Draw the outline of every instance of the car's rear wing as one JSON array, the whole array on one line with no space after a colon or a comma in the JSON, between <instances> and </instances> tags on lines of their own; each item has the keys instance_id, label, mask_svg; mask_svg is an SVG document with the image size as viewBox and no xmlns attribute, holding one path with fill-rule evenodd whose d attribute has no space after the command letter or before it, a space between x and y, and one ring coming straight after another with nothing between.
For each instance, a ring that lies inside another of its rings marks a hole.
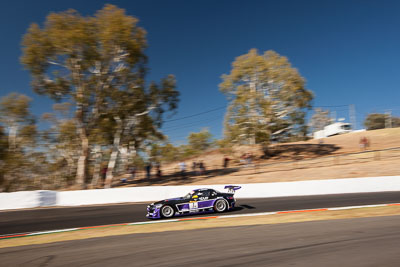
<instances>
[{"instance_id":1,"label":"car's rear wing","mask_svg":"<svg viewBox=\"0 0 400 267\"><path fill-rule=\"evenodd\" d=\"M237 189L238 191L241 187L242 186L230 185L226 185L224 188L224 189L228 189L228 193L230 193L234 194Z\"/></svg>"}]
</instances>

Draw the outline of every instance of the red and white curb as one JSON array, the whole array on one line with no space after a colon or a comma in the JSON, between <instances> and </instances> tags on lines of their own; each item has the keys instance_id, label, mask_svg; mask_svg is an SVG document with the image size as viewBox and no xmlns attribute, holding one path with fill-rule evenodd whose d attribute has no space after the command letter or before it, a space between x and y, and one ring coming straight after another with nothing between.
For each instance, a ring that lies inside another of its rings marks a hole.
<instances>
[{"instance_id":1,"label":"red and white curb","mask_svg":"<svg viewBox=\"0 0 400 267\"><path fill-rule=\"evenodd\" d=\"M116 224L93 226L83 227L55 230L35 232L14 234L0 235L0 240L23 237L34 236L64 232L68 232L91 229L121 226L143 225L150 224L166 223L175 222L189 221L200 220L217 219L232 218L245 217L260 216L281 214L300 213L305 212L328 211L343 210L363 208L377 207L396 206L400 206L400 203L391 203L389 204L363 205L355 206L338 207L328 208L309 209L299 210L278 211L274 212L251 213L247 214L227 215L219 216L197 217L164 220L154 221L150 221L127 223Z\"/></svg>"}]
</instances>

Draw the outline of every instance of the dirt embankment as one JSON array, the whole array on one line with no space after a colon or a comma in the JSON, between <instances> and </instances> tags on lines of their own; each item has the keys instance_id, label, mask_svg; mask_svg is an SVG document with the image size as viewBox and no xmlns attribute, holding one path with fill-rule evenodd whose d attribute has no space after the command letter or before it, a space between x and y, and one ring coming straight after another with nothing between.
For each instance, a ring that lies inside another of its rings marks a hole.
<instances>
[{"instance_id":1,"label":"dirt embankment","mask_svg":"<svg viewBox=\"0 0 400 267\"><path fill-rule=\"evenodd\" d=\"M256 183L327 179L400 175L399 161L400 157L400 149L376 152L378 150L400 147L400 128L386 129L352 133L317 140L271 145L266 152L259 146L243 146L235 147L229 156L230 160L228 168L223 169L223 159L225 155L218 150L210 151L186 161L188 172L183 176L177 174L179 169L176 163L163 166L163 177L159 178L155 177L148 179L140 176L124 185L115 185L122 186L169 185L192 184ZM193 161L202 161L206 167L206 173L201 173L191 168ZM247 166L241 157L245 152L253 155L251 164ZM365 150L360 147L360 140L363 136L369 140L369 147ZM363 152L365 153L348 155L350 153L357 153Z\"/></svg>"}]
</instances>

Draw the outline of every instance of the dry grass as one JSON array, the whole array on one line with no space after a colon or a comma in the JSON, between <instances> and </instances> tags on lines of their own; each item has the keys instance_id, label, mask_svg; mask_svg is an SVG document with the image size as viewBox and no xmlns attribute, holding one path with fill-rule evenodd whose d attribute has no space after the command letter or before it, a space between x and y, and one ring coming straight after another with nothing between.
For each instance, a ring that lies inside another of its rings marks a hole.
<instances>
[{"instance_id":1,"label":"dry grass","mask_svg":"<svg viewBox=\"0 0 400 267\"><path fill-rule=\"evenodd\" d=\"M169 231L174 231L221 227L240 226L248 225L271 224L312 221L319 220L327 220L351 218L400 215L400 206L388 206L384 207L360 208L356 209L332 211L315 211L311 212L255 216L249 217L227 218L219 219L197 220L184 221L171 223L124 226L117 226L102 228L98 228L69 232L19 238L0 240L0 248L49 243L100 237L142 233L149 233Z\"/></svg>"},{"instance_id":2,"label":"dry grass","mask_svg":"<svg viewBox=\"0 0 400 267\"><path fill-rule=\"evenodd\" d=\"M346 178L400 175L400 169L398 163L400 156L400 150L382 152L378 155L374 152L338 157L349 153L360 152L359 141L361 137L368 137L371 143L370 150L379 150L396 147L400 147L400 128L386 129L353 133L324 138L322 152L319 147L318 140L311 140L304 142L287 143L275 146L280 153L268 159L262 159L263 152L260 146L247 146L235 147L235 157L237 158L245 152L252 152L256 157L256 166L270 165L262 167L234 169L230 172L221 170L223 156L218 150L211 151L191 160L185 162L190 166L192 161L203 160L208 170L219 169L215 171L210 171L207 175L191 176L183 179L177 175L166 176L159 179L155 178L149 179L138 179L125 186L170 185L194 185L240 183L255 183L295 181ZM171 174L177 166L174 164L163 166L164 174ZM296 160L296 163L274 164L288 162ZM230 167L236 167L240 164L234 163Z\"/></svg>"}]
</instances>

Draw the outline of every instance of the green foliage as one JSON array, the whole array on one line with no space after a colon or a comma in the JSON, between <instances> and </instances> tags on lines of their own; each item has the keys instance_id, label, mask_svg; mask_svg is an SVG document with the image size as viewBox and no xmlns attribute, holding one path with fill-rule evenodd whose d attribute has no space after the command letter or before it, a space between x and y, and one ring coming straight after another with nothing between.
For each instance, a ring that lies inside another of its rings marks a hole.
<instances>
[{"instance_id":1,"label":"green foliage","mask_svg":"<svg viewBox=\"0 0 400 267\"><path fill-rule=\"evenodd\" d=\"M34 117L30 114L30 105L31 99L27 96L15 93L12 93L0 99L0 173L0 191L8 191L18 189L20 185L24 185L29 184L29 174L36 174L41 170L34 167L35 159L35 153L32 148L36 147L37 133Z\"/></svg>"},{"instance_id":2,"label":"green foliage","mask_svg":"<svg viewBox=\"0 0 400 267\"><path fill-rule=\"evenodd\" d=\"M229 140L225 139L220 139L222 140L216 140L215 143L219 148L221 153L226 154L233 154L233 149L232 144Z\"/></svg>"},{"instance_id":3,"label":"green foliage","mask_svg":"<svg viewBox=\"0 0 400 267\"><path fill-rule=\"evenodd\" d=\"M167 162L171 162L178 161L180 156L180 153L179 148L178 148L173 145L169 143L168 142L165 146L161 147L161 154L163 161Z\"/></svg>"},{"instance_id":4,"label":"green foliage","mask_svg":"<svg viewBox=\"0 0 400 267\"><path fill-rule=\"evenodd\" d=\"M213 144L212 138L212 134L207 130L209 129L204 129L197 133L193 132L188 136L188 143L191 149L198 152L202 152L206 150L212 146Z\"/></svg>"},{"instance_id":5,"label":"green foliage","mask_svg":"<svg viewBox=\"0 0 400 267\"><path fill-rule=\"evenodd\" d=\"M311 118L310 123L310 127L311 127L313 132L314 132L325 129L324 128L324 127L332 123L332 120L329 115L330 113L330 111L329 110L325 110L318 108L317 107L314 111L314 113Z\"/></svg>"},{"instance_id":6,"label":"green foliage","mask_svg":"<svg viewBox=\"0 0 400 267\"><path fill-rule=\"evenodd\" d=\"M381 129L385 128L385 121L386 117L385 114L369 114L366 118L364 122L364 125L368 131L369 130Z\"/></svg>"},{"instance_id":7,"label":"green foliage","mask_svg":"<svg viewBox=\"0 0 400 267\"><path fill-rule=\"evenodd\" d=\"M2 128L0 125L0 184L1 188L4 182L5 165L5 161L7 156L7 151L8 147L7 138L4 132L3 126Z\"/></svg>"},{"instance_id":8,"label":"green foliage","mask_svg":"<svg viewBox=\"0 0 400 267\"><path fill-rule=\"evenodd\" d=\"M192 157L202 152L194 149L189 145L181 145L178 147L179 151L179 160L184 160L188 158Z\"/></svg>"},{"instance_id":9,"label":"green foliage","mask_svg":"<svg viewBox=\"0 0 400 267\"><path fill-rule=\"evenodd\" d=\"M160 162L167 163L179 161L195 155L198 154L199 151L194 150L190 145L186 145L174 146L174 145L170 143L167 143L163 144L152 144L150 151L150 157L152 161L156 162Z\"/></svg>"},{"instance_id":10,"label":"green foliage","mask_svg":"<svg viewBox=\"0 0 400 267\"><path fill-rule=\"evenodd\" d=\"M313 98L312 93L305 88L305 82L303 77L298 73L297 69L293 68L286 57L281 56L273 51L267 51L263 55L259 55L256 49L252 49L247 54L237 57L232 64L232 69L230 74L222 76L223 81L220 85L220 90L227 95L227 97L230 102L225 119L225 137L233 143L267 143L271 140L282 141L288 140L291 136L305 135L305 110L310 108L310 103Z\"/></svg>"},{"instance_id":11,"label":"green foliage","mask_svg":"<svg viewBox=\"0 0 400 267\"><path fill-rule=\"evenodd\" d=\"M211 133L207 129L203 129L202 131L195 133L192 132L188 137L188 144L176 146L170 143L161 144L157 143L154 143L151 145L149 155L152 161L168 163L183 160L199 154L205 151L213 146L214 144Z\"/></svg>"},{"instance_id":12,"label":"green foliage","mask_svg":"<svg viewBox=\"0 0 400 267\"><path fill-rule=\"evenodd\" d=\"M0 99L0 122L6 129L8 133L8 141L9 149L12 150L22 149L27 146L35 147L37 130L36 129L35 120L29 109L31 99L27 96L15 93L10 93L9 95L5 96Z\"/></svg>"},{"instance_id":13,"label":"green foliage","mask_svg":"<svg viewBox=\"0 0 400 267\"><path fill-rule=\"evenodd\" d=\"M367 116L364 121L364 125L368 131L369 130L382 129L387 127L391 127L395 128L396 127L400 127L400 118L398 117L393 117L395 116L389 117L389 115L387 114L373 113Z\"/></svg>"},{"instance_id":14,"label":"green foliage","mask_svg":"<svg viewBox=\"0 0 400 267\"><path fill-rule=\"evenodd\" d=\"M1 122L6 124L13 123L33 123L34 121L33 117L30 114L29 107L31 100L30 98L24 95L19 94L15 93L10 93L10 94L1 98L0 102L0 106Z\"/></svg>"},{"instance_id":15,"label":"green foliage","mask_svg":"<svg viewBox=\"0 0 400 267\"><path fill-rule=\"evenodd\" d=\"M48 15L43 26L32 24L23 38L21 63L31 72L33 89L38 93L58 101L62 99L74 104L72 109L76 113L69 120L58 124L59 137L66 140L68 136L79 139L80 144L79 159L77 170L77 184L85 183L90 150L95 146L106 147L113 146L114 156L111 160L115 161L120 147L126 146L130 152L142 149L148 139L163 139L163 135L157 130L162 126L164 112L176 110L179 99L174 76L169 75L158 83L152 82L148 87L145 80L147 71L147 58L144 52L147 46L145 30L137 25L138 19L125 14L124 10L112 5L107 5L93 16L85 17L73 10Z\"/></svg>"},{"instance_id":16,"label":"green foliage","mask_svg":"<svg viewBox=\"0 0 400 267\"><path fill-rule=\"evenodd\" d=\"M4 160L6 156L8 146L7 139L7 138L4 132L4 128L0 126L0 160Z\"/></svg>"}]
</instances>

